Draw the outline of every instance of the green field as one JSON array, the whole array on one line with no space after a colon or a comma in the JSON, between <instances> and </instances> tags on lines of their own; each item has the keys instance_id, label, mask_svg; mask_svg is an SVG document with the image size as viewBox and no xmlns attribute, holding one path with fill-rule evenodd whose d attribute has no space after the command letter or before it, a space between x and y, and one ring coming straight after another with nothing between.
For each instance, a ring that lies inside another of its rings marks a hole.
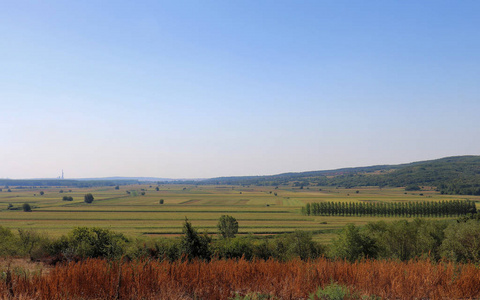
<instances>
[{"instance_id":1,"label":"green field","mask_svg":"<svg viewBox=\"0 0 480 300\"><path fill-rule=\"evenodd\" d=\"M48 188L26 188L10 187L11 193L5 187L0 194L0 226L12 228L31 228L45 232L52 236L58 236L66 233L76 226L99 226L121 232L131 237L148 236L176 236L181 234L183 223L186 217L200 230L205 229L215 234L217 221L221 215L228 214L238 219L240 234L248 234L267 235L291 232L297 229L313 231L315 239L321 241L329 241L341 227L348 223L361 225L371 221L384 219L393 220L395 218L302 216L299 211L307 202L326 201L435 201L461 199L480 201L480 196L460 196L444 195L429 189L417 192L406 192L401 188L369 188L337 189L333 187L311 187L302 189L289 187L253 187L225 186L161 185L158 192L155 185L136 185L132 186L120 186L119 191L112 187L104 187L91 189L62 187ZM83 203L83 195L90 192L96 197L92 204ZM28 203L33 207L33 212L24 212L21 208L23 203ZM63 196L72 196L74 201L62 201ZM159 204L159 199L164 199L164 204ZM13 204L13 209L7 209L9 204ZM45 192L43 196L39 196L41 191Z\"/></svg>"}]
</instances>

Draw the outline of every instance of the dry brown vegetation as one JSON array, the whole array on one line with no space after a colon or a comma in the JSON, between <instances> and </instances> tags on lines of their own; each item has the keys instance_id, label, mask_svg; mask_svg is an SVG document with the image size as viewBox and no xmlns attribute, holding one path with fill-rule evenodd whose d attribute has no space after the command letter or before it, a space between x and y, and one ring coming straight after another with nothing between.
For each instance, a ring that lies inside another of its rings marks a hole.
<instances>
[{"instance_id":1,"label":"dry brown vegetation","mask_svg":"<svg viewBox=\"0 0 480 300\"><path fill-rule=\"evenodd\" d=\"M293 260L286 262L277 261L216 260L210 262L196 261L191 262L145 261L123 262L93 259L56 266L47 273L26 275L21 272L3 271L0 286L0 299L31 299L226 299L240 295L251 295L255 293L272 296L279 299L305 299L319 287L335 282L348 287L352 293L360 297L376 295L384 299L468 299L480 297L480 269L470 264L439 263L435 264L428 261L414 261L406 262L369 260L353 263L342 261L331 261L323 258L312 261Z\"/></svg>"}]
</instances>

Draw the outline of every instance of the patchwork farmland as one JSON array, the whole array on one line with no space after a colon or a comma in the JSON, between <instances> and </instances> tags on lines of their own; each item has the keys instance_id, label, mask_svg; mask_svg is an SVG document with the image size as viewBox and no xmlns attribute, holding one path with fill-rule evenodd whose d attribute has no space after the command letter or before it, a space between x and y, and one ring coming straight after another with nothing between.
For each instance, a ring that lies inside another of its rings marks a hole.
<instances>
[{"instance_id":1,"label":"patchwork farmland","mask_svg":"<svg viewBox=\"0 0 480 300\"><path fill-rule=\"evenodd\" d=\"M396 201L437 201L457 199L479 201L479 196L444 195L427 188L422 191L408 192L401 188L369 188L341 189L333 187L311 187L302 189L297 187L284 186L278 187L239 186L165 185L148 184L113 187L83 188L51 187L47 188L29 188L13 187L3 188L0 194L0 226L16 229L20 228L27 229L32 228L52 236L59 236L66 233L76 226L95 226L107 228L120 232L132 237L154 237L158 236L173 237L181 235L184 219L188 218L196 228L215 234L217 221L221 215L232 215L239 221L239 234L270 235L292 232L298 229L312 231L317 241L329 241L347 222L362 225L374 220L380 220L380 217L305 216L300 213L301 207L307 203L329 201L391 202ZM88 193L92 193L95 199L92 204L84 203L84 195ZM32 212L24 212L21 206L25 203L31 204ZM72 197L73 201L62 201L64 196ZM387 218L390 222L396 218Z\"/></svg>"}]
</instances>

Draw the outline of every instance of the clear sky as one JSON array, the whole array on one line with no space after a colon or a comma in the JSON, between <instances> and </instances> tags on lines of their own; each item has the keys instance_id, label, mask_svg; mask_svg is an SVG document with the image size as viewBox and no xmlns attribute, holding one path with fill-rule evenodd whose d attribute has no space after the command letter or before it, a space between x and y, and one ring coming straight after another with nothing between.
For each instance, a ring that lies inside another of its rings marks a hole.
<instances>
[{"instance_id":1,"label":"clear sky","mask_svg":"<svg viewBox=\"0 0 480 300\"><path fill-rule=\"evenodd\" d=\"M333 168L402 163L458 155L480 155L480 1L340 1L98 1L30 1L12 0L0 2L0 178L58 177L63 169L67 178L115 176L149 176L179 178L193 178L235 175L262 175L293 171L321 170Z\"/></svg>"}]
</instances>

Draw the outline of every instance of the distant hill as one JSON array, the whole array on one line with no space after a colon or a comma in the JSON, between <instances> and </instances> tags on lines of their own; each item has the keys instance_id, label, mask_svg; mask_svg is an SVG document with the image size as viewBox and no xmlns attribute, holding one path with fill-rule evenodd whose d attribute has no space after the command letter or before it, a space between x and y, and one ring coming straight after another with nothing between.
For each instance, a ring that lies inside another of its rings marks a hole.
<instances>
[{"instance_id":1,"label":"distant hill","mask_svg":"<svg viewBox=\"0 0 480 300\"><path fill-rule=\"evenodd\" d=\"M177 179L164 178L152 177L123 177L118 176L114 177L110 177L90 178L79 178L74 180L89 181L97 181L101 180L114 181L127 181L146 182L156 182L158 181L163 182L167 182L175 180L179 180Z\"/></svg>"},{"instance_id":2,"label":"distant hill","mask_svg":"<svg viewBox=\"0 0 480 300\"><path fill-rule=\"evenodd\" d=\"M185 184L242 185L277 186L283 185L304 186L336 186L350 188L358 186L380 186L405 187L414 189L424 186L434 187L444 194L455 194L480 195L480 156L456 156L433 160L394 165L382 165L363 167L346 168L331 170L285 173L276 175L260 176L244 176L222 177L207 179L174 179L150 177L118 177L71 179L0 179L0 186L22 186L26 187L35 186L60 186L83 187L110 186L132 184L138 184L144 182L153 182Z\"/></svg>"},{"instance_id":3,"label":"distant hill","mask_svg":"<svg viewBox=\"0 0 480 300\"><path fill-rule=\"evenodd\" d=\"M174 179L150 177L105 177L103 178L89 178L67 179L47 179L49 178L41 179L0 179L0 187L5 186L28 187L43 187L54 186L77 187L91 187L106 186L127 185L138 184L146 182L162 182L167 183L172 181ZM177 179L176 181L184 182Z\"/></svg>"},{"instance_id":4,"label":"distant hill","mask_svg":"<svg viewBox=\"0 0 480 300\"><path fill-rule=\"evenodd\" d=\"M339 186L349 188L357 186L388 186L397 187L420 186L433 186L443 193L450 194L465 194L480 195L480 156L456 156L427 161L423 161L397 165L382 165L366 167L349 168L321 171L315 171L292 173L285 173L276 175L262 176L220 177L201 181L202 184L223 184L246 185L271 185L276 186L290 184L297 186Z\"/></svg>"},{"instance_id":5,"label":"distant hill","mask_svg":"<svg viewBox=\"0 0 480 300\"><path fill-rule=\"evenodd\" d=\"M46 187L51 186L74 187L87 187L110 186L122 185L135 184L139 184L139 180L96 180L88 179L84 180L62 179L0 179L0 187L5 186L28 187Z\"/></svg>"}]
</instances>

